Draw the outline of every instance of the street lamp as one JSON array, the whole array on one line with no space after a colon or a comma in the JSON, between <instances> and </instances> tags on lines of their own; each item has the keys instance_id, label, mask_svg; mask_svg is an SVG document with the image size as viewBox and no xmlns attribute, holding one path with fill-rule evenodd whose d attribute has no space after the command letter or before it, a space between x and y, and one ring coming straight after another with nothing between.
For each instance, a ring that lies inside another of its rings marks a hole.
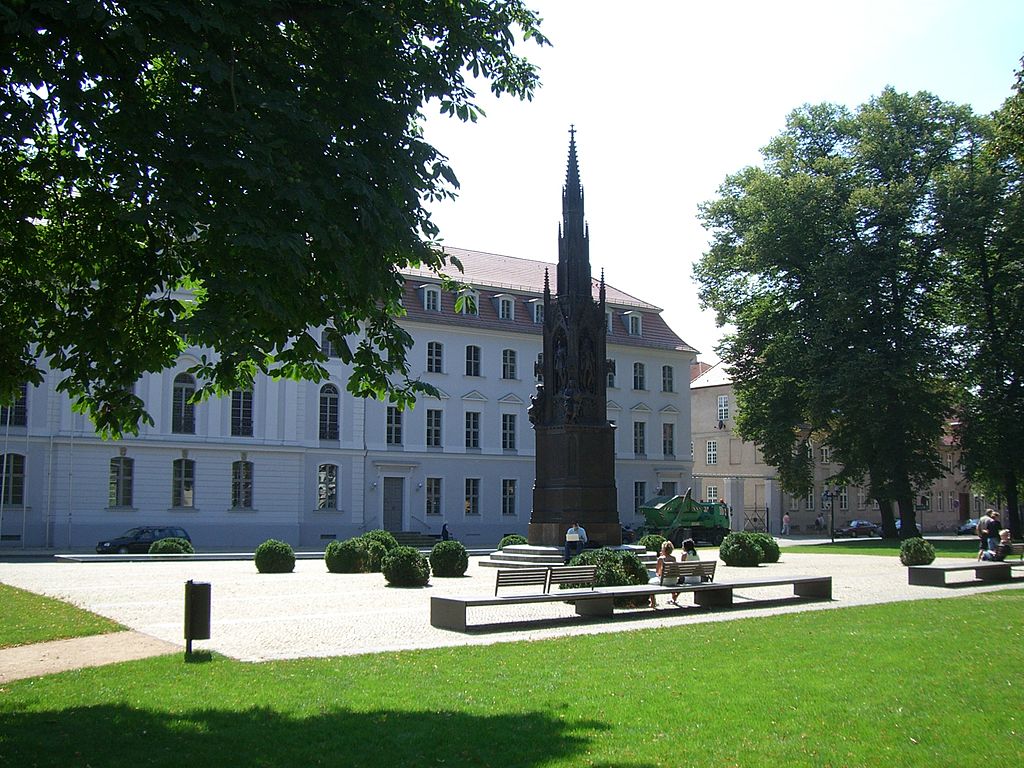
<instances>
[{"instance_id":1,"label":"street lamp","mask_svg":"<svg viewBox=\"0 0 1024 768\"><path fill-rule=\"evenodd\" d=\"M827 502L830 512L830 532L832 544L835 540L834 530L835 532L834 521L834 504L835 500L839 495L838 489L826 486L822 493L822 501L823 507Z\"/></svg>"}]
</instances>

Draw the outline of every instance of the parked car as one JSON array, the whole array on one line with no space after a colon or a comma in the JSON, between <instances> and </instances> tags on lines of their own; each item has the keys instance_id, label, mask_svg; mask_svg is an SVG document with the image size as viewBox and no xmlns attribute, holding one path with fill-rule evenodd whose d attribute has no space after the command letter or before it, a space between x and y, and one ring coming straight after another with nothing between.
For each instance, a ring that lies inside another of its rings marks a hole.
<instances>
[{"instance_id":1,"label":"parked car","mask_svg":"<svg viewBox=\"0 0 1024 768\"><path fill-rule=\"evenodd\" d=\"M898 535L900 533L902 520L898 518L895 521L895 526ZM917 532L916 536L922 536L922 531L920 525L915 523L915 527Z\"/></svg>"},{"instance_id":2,"label":"parked car","mask_svg":"<svg viewBox=\"0 0 1024 768\"><path fill-rule=\"evenodd\" d=\"M963 523L957 528L956 533L958 535L977 535L977 530L978 518L970 518Z\"/></svg>"},{"instance_id":3,"label":"parked car","mask_svg":"<svg viewBox=\"0 0 1024 768\"><path fill-rule=\"evenodd\" d=\"M835 530L835 535L840 536L850 536L855 538L861 536L866 536L881 535L881 527L869 521L863 520L851 520L844 526Z\"/></svg>"},{"instance_id":4,"label":"parked car","mask_svg":"<svg viewBox=\"0 0 1024 768\"><path fill-rule=\"evenodd\" d=\"M188 534L182 527L160 526L141 526L130 529L117 537L98 542L96 549L97 554L117 553L121 554L134 553L147 553L150 547L155 541L166 538L179 538L192 542Z\"/></svg>"}]
</instances>

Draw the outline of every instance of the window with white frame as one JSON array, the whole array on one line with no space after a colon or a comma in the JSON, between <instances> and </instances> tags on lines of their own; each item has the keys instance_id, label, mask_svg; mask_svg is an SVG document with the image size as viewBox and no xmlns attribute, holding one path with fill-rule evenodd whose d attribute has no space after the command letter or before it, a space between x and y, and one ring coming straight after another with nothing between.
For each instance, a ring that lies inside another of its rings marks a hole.
<instances>
[{"instance_id":1,"label":"window with white frame","mask_svg":"<svg viewBox=\"0 0 1024 768\"><path fill-rule=\"evenodd\" d=\"M857 508L860 510L864 509L866 505L866 491L862 488L858 488L858 493Z\"/></svg>"},{"instance_id":2,"label":"window with white frame","mask_svg":"<svg viewBox=\"0 0 1024 768\"><path fill-rule=\"evenodd\" d=\"M465 447L472 449L480 449L480 412L472 411L465 412Z\"/></svg>"},{"instance_id":3,"label":"window with white frame","mask_svg":"<svg viewBox=\"0 0 1024 768\"><path fill-rule=\"evenodd\" d=\"M0 498L5 506L25 506L25 456L17 453L0 454Z\"/></svg>"},{"instance_id":4,"label":"window with white frame","mask_svg":"<svg viewBox=\"0 0 1024 768\"><path fill-rule=\"evenodd\" d=\"M196 390L195 380L189 373L180 373L174 378L172 397L172 432L178 434L195 434L195 415L194 404L190 401Z\"/></svg>"},{"instance_id":5,"label":"window with white frame","mask_svg":"<svg viewBox=\"0 0 1024 768\"><path fill-rule=\"evenodd\" d=\"M427 477L425 481L425 513L428 515L441 515L442 511L442 478L438 477Z\"/></svg>"},{"instance_id":6,"label":"window with white frame","mask_svg":"<svg viewBox=\"0 0 1024 768\"><path fill-rule=\"evenodd\" d=\"M537 301L532 304L532 319L535 324L540 324L544 322L544 303Z\"/></svg>"},{"instance_id":7,"label":"window with white frame","mask_svg":"<svg viewBox=\"0 0 1024 768\"><path fill-rule=\"evenodd\" d=\"M517 378L517 352L513 349L504 349L502 352L502 379L509 380L513 380Z\"/></svg>"},{"instance_id":8,"label":"window with white frame","mask_svg":"<svg viewBox=\"0 0 1024 768\"><path fill-rule=\"evenodd\" d=\"M6 427L10 426L21 427L26 426L27 422L27 383L22 383L17 397L13 403L9 406L5 405L0 407L0 427Z\"/></svg>"},{"instance_id":9,"label":"window with white frame","mask_svg":"<svg viewBox=\"0 0 1024 768\"><path fill-rule=\"evenodd\" d=\"M957 506L956 491L948 491L949 507L950 511L956 510Z\"/></svg>"},{"instance_id":10,"label":"window with white frame","mask_svg":"<svg viewBox=\"0 0 1024 768\"><path fill-rule=\"evenodd\" d=\"M789 511L797 511L799 508L799 498L792 495L789 498Z\"/></svg>"},{"instance_id":11,"label":"window with white frame","mask_svg":"<svg viewBox=\"0 0 1024 768\"><path fill-rule=\"evenodd\" d=\"M941 490L936 492L936 511L940 512L944 511L944 495Z\"/></svg>"},{"instance_id":12,"label":"window with white frame","mask_svg":"<svg viewBox=\"0 0 1024 768\"><path fill-rule=\"evenodd\" d=\"M674 370L672 366L666 365L662 367L662 392L671 393L674 391Z\"/></svg>"},{"instance_id":13,"label":"window with white frame","mask_svg":"<svg viewBox=\"0 0 1024 768\"><path fill-rule=\"evenodd\" d=\"M331 328L324 328L321 333L321 350L324 355L329 358L340 358L340 350L339 346L331 336L335 331Z\"/></svg>"},{"instance_id":14,"label":"window with white frame","mask_svg":"<svg viewBox=\"0 0 1024 768\"><path fill-rule=\"evenodd\" d=\"M231 436L253 436L253 391L233 390L231 397Z\"/></svg>"},{"instance_id":15,"label":"window with white frame","mask_svg":"<svg viewBox=\"0 0 1024 768\"><path fill-rule=\"evenodd\" d=\"M616 388L616 363L614 359L610 359L607 371L607 388Z\"/></svg>"},{"instance_id":16,"label":"window with white frame","mask_svg":"<svg viewBox=\"0 0 1024 768\"><path fill-rule=\"evenodd\" d=\"M849 495L847 487L841 487L839 493L839 509L844 511L849 509Z\"/></svg>"},{"instance_id":17,"label":"window with white frame","mask_svg":"<svg viewBox=\"0 0 1024 768\"><path fill-rule=\"evenodd\" d=\"M443 373L443 346L442 342L432 341L427 343L426 368L428 373Z\"/></svg>"},{"instance_id":18,"label":"window with white frame","mask_svg":"<svg viewBox=\"0 0 1024 768\"><path fill-rule=\"evenodd\" d=\"M320 464L317 470L317 510L336 510L338 506L338 466L334 464Z\"/></svg>"},{"instance_id":19,"label":"window with white frame","mask_svg":"<svg viewBox=\"0 0 1024 768\"><path fill-rule=\"evenodd\" d=\"M714 440L708 440L706 446L706 463L709 465L716 465L718 461L718 442Z\"/></svg>"},{"instance_id":20,"label":"window with white frame","mask_svg":"<svg viewBox=\"0 0 1024 768\"><path fill-rule=\"evenodd\" d=\"M517 512L517 479L502 479L502 516L515 516Z\"/></svg>"},{"instance_id":21,"label":"window with white frame","mask_svg":"<svg viewBox=\"0 0 1024 768\"><path fill-rule=\"evenodd\" d=\"M185 458L174 459L172 466L172 507L181 508L193 508L195 504L194 492L195 486L195 461Z\"/></svg>"},{"instance_id":22,"label":"window with white frame","mask_svg":"<svg viewBox=\"0 0 1024 768\"><path fill-rule=\"evenodd\" d=\"M636 456L641 456L646 454L645 441L646 423L641 421L635 421L633 424L633 451Z\"/></svg>"},{"instance_id":23,"label":"window with white frame","mask_svg":"<svg viewBox=\"0 0 1024 768\"><path fill-rule=\"evenodd\" d=\"M478 377L480 376L481 347L474 345L467 345L465 359L465 376Z\"/></svg>"},{"instance_id":24,"label":"window with white frame","mask_svg":"<svg viewBox=\"0 0 1024 768\"><path fill-rule=\"evenodd\" d=\"M831 447L827 446L821 446L821 460L822 464L830 464L832 459L831 454Z\"/></svg>"},{"instance_id":25,"label":"window with white frame","mask_svg":"<svg viewBox=\"0 0 1024 768\"><path fill-rule=\"evenodd\" d=\"M640 514L640 508L646 500L646 481L635 481L633 491L633 508L635 516Z\"/></svg>"},{"instance_id":26,"label":"window with white frame","mask_svg":"<svg viewBox=\"0 0 1024 768\"><path fill-rule=\"evenodd\" d=\"M231 507L235 509L253 509L253 477L254 471L253 462L246 460L240 460L232 463Z\"/></svg>"},{"instance_id":27,"label":"window with white frame","mask_svg":"<svg viewBox=\"0 0 1024 768\"><path fill-rule=\"evenodd\" d=\"M613 327L614 323L613 316L613 311L609 310L606 313L606 334L613 334L614 332Z\"/></svg>"},{"instance_id":28,"label":"window with white frame","mask_svg":"<svg viewBox=\"0 0 1024 768\"><path fill-rule=\"evenodd\" d=\"M460 295L461 303L459 312L464 315L479 315L479 294L474 291L465 291Z\"/></svg>"},{"instance_id":29,"label":"window with white frame","mask_svg":"<svg viewBox=\"0 0 1024 768\"><path fill-rule=\"evenodd\" d=\"M480 514L480 478L465 478L465 514L475 516Z\"/></svg>"},{"instance_id":30,"label":"window with white frame","mask_svg":"<svg viewBox=\"0 0 1024 768\"><path fill-rule=\"evenodd\" d=\"M815 510L815 493L813 487L808 493L804 501L804 508L807 510Z\"/></svg>"},{"instance_id":31,"label":"window with white frame","mask_svg":"<svg viewBox=\"0 0 1024 768\"><path fill-rule=\"evenodd\" d=\"M633 366L633 390L646 390L645 375L645 365L641 362L635 362Z\"/></svg>"},{"instance_id":32,"label":"window with white frame","mask_svg":"<svg viewBox=\"0 0 1024 768\"><path fill-rule=\"evenodd\" d=\"M665 496L675 496L677 493L677 485L675 481L663 481L661 485L660 495Z\"/></svg>"},{"instance_id":33,"label":"window with white frame","mask_svg":"<svg viewBox=\"0 0 1024 768\"><path fill-rule=\"evenodd\" d=\"M729 397L726 395L722 395L717 397L717 417L718 421L723 422L729 419Z\"/></svg>"},{"instance_id":34,"label":"window with white frame","mask_svg":"<svg viewBox=\"0 0 1024 768\"><path fill-rule=\"evenodd\" d=\"M498 302L499 318L503 320L514 320L514 302L512 298L508 297L501 297Z\"/></svg>"},{"instance_id":35,"label":"window with white frame","mask_svg":"<svg viewBox=\"0 0 1024 768\"><path fill-rule=\"evenodd\" d=\"M109 468L109 486L108 503L110 507L131 507L133 502L133 476L134 462L132 458L124 456L111 458Z\"/></svg>"},{"instance_id":36,"label":"window with white frame","mask_svg":"<svg viewBox=\"0 0 1024 768\"><path fill-rule=\"evenodd\" d=\"M386 444L394 446L401 445L403 441L402 428L402 421L403 413L395 406L388 406L386 417Z\"/></svg>"},{"instance_id":37,"label":"window with white frame","mask_svg":"<svg viewBox=\"0 0 1024 768\"><path fill-rule=\"evenodd\" d=\"M711 502L719 502L719 488L715 485L707 485L705 494L706 496L706 501Z\"/></svg>"},{"instance_id":38,"label":"window with white frame","mask_svg":"<svg viewBox=\"0 0 1024 768\"><path fill-rule=\"evenodd\" d=\"M429 447L442 447L442 417L443 411L440 409L428 409L426 412L426 445Z\"/></svg>"},{"instance_id":39,"label":"window with white frame","mask_svg":"<svg viewBox=\"0 0 1024 768\"><path fill-rule=\"evenodd\" d=\"M331 383L321 387L319 401L319 438L326 440L337 440L339 436L339 389Z\"/></svg>"},{"instance_id":40,"label":"window with white frame","mask_svg":"<svg viewBox=\"0 0 1024 768\"><path fill-rule=\"evenodd\" d=\"M441 292L438 286L425 286L423 294L424 310L432 312L439 312L441 307Z\"/></svg>"},{"instance_id":41,"label":"window with white frame","mask_svg":"<svg viewBox=\"0 0 1024 768\"><path fill-rule=\"evenodd\" d=\"M502 414L502 448L506 451L515 451L517 447L517 438L516 434L517 422L516 414Z\"/></svg>"},{"instance_id":42,"label":"window with white frame","mask_svg":"<svg viewBox=\"0 0 1024 768\"><path fill-rule=\"evenodd\" d=\"M674 431L675 423L663 423L662 437L663 443L663 455L666 457L674 457L675 453L674 444Z\"/></svg>"},{"instance_id":43,"label":"window with white frame","mask_svg":"<svg viewBox=\"0 0 1024 768\"><path fill-rule=\"evenodd\" d=\"M627 313L629 336L642 336L642 317L637 313Z\"/></svg>"},{"instance_id":44,"label":"window with white frame","mask_svg":"<svg viewBox=\"0 0 1024 768\"><path fill-rule=\"evenodd\" d=\"M535 380L539 383L543 383L543 352L538 353L534 368Z\"/></svg>"}]
</instances>

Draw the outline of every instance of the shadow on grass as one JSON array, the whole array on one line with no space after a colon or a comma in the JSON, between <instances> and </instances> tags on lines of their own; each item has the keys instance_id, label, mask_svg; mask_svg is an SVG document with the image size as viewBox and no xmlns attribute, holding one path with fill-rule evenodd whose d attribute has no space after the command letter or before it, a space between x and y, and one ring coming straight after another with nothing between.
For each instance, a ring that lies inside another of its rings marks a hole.
<instances>
[{"instance_id":1,"label":"shadow on grass","mask_svg":"<svg viewBox=\"0 0 1024 768\"><path fill-rule=\"evenodd\" d=\"M209 766L344 766L348 768L391 768L395 766L539 766L554 761L582 762L591 740L588 734L609 729L598 721L563 722L559 717L536 712L492 715L474 715L453 711L399 711L383 708L367 712L334 707L318 714L299 717L262 706L239 711L193 708L153 711L117 703L84 707L0 714L0 752L6 765L68 766L73 765L112 766L136 765L202 768Z\"/></svg>"}]
</instances>

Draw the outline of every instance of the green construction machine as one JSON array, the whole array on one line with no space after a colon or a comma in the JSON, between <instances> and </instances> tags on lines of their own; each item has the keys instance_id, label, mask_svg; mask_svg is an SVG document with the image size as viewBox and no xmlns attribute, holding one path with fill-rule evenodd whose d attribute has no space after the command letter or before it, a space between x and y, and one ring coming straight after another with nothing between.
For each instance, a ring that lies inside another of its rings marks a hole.
<instances>
[{"instance_id":1,"label":"green construction machine","mask_svg":"<svg viewBox=\"0 0 1024 768\"><path fill-rule=\"evenodd\" d=\"M693 500L691 494L692 489L687 489L685 496L657 496L646 501L640 508L647 521L641 533L657 533L670 540L678 547L685 538L692 538L698 542L706 542L716 546L730 533L729 508L724 502L698 502Z\"/></svg>"}]
</instances>

